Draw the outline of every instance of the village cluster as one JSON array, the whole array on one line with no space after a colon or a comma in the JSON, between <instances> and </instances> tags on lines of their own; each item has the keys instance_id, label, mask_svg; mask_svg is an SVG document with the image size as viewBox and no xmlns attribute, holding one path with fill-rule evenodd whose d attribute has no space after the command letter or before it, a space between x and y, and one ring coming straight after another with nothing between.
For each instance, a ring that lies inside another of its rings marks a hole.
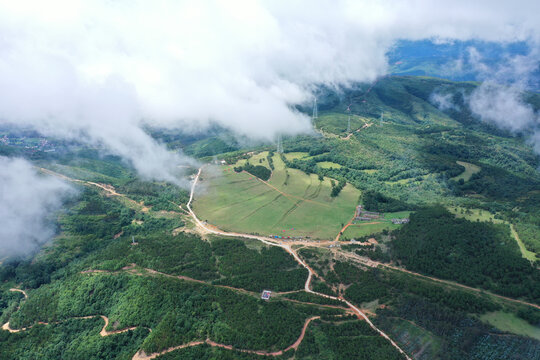
<instances>
[{"instance_id":1,"label":"village cluster","mask_svg":"<svg viewBox=\"0 0 540 360\"><path fill-rule=\"evenodd\" d=\"M5 134L0 136L0 144L13 146L20 147L31 153L34 153L38 151L49 152L55 152L57 149L57 145L45 138L39 137L37 138L33 137L10 135Z\"/></svg>"}]
</instances>

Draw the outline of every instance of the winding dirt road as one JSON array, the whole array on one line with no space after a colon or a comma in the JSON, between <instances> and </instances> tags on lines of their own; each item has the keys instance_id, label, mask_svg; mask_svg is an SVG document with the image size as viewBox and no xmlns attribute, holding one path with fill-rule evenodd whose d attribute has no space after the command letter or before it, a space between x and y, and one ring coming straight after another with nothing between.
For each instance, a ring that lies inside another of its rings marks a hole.
<instances>
[{"instance_id":1,"label":"winding dirt road","mask_svg":"<svg viewBox=\"0 0 540 360\"><path fill-rule=\"evenodd\" d=\"M81 183L85 185L91 185L99 188L103 190L110 196L115 196L120 197L131 203L140 207L142 212L148 212L149 208L145 206L143 202L138 202L128 197L124 194L118 193L112 185L103 184L77 179L72 178L45 168L37 168L42 172L46 174L60 178L64 180L72 182Z\"/></svg>"},{"instance_id":2,"label":"winding dirt road","mask_svg":"<svg viewBox=\"0 0 540 360\"><path fill-rule=\"evenodd\" d=\"M285 349L272 352L270 352L259 350L237 349L231 345L221 344L213 341L207 338L205 341L193 341L189 343L169 348L162 351L150 354L146 354L143 350L139 350L133 357L132 360L149 360L173 351L189 347L198 346L205 343L213 347L217 347L229 350L233 350L246 353L264 356L279 356L292 349L296 350L304 339L307 328L312 321L321 318L318 316L314 316L307 319L306 320L302 329L300 335L296 341Z\"/></svg>"},{"instance_id":3,"label":"winding dirt road","mask_svg":"<svg viewBox=\"0 0 540 360\"><path fill-rule=\"evenodd\" d=\"M19 292L23 294L25 299L25 300L29 298L28 297L27 293L23 290L16 288L10 288L9 291L15 292Z\"/></svg>"},{"instance_id":4,"label":"winding dirt road","mask_svg":"<svg viewBox=\"0 0 540 360\"><path fill-rule=\"evenodd\" d=\"M6 322L6 323L2 325L1 329L7 331L8 331L11 333L15 333L17 332L26 330L26 328L18 329L11 329L9 323L9 321ZM22 301L26 301L28 298L28 297L27 293L23 290L16 288L10 288L9 291L15 292L19 292L23 294L24 296L24 300ZM18 311L20 308L20 304L19 304L16 309L15 311Z\"/></svg>"},{"instance_id":5,"label":"winding dirt road","mask_svg":"<svg viewBox=\"0 0 540 360\"><path fill-rule=\"evenodd\" d=\"M117 330L109 331L105 330L109 323L109 319L103 315L89 315L91 316L74 317L69 319L88 319L97 317L101 317L105 323L103 327L100 332L100 335L103 337L125 332L136 329L136 326ZM2 330L8 331L11 333L16 333L27 330L31 329L34 325L18 329L11 329L9 321L2 325ZM16 288L10 288L9 290L13 292L21 292L24 296L24 302L28 299L27 293L23 290ZM56 324L69 320L67 319L51 323L44 322L40 321L35 324L45 325ZM17 312L20 308L20 304L16 310ZM152 330L148 329L150 331Z\"/></svg>"},{"instance_id":6,"label":"winding dirt road","mask_svg":"<svg viewBox=\"0 0 540 360\"><path fill-rule=\"evenodd\" d=\"M193 341L191 342L166 349L160 352L153 353L149 355L146 354L143 350L139 350L132 358L132 360L149 360L173 351L189 347L201 345L205 343L205 341Z\"/></svg>"},{"instance_id":7,"label":"winding dirt road","mask_svg":"<svg viewBox=\"0 0 540 360\"><path fill-rule=\"evenodd\" d=\"M253 296L258 298L261 294L241 288L237 288L225 285L214 284L200 280L180 275L174 275L168 274L147 268L139 268L147 272L150 276L154 275L158 275L183 281L199 283L209 286L223 288L247 295ZM129 272L134 275L143 276L144 274L140 272L135 268L137 264L132 264L127 266L118 271L114 271L94 269L81 271L81 274L106 273L109 274L118 274L125 271ZM301 301L284 297L280 300L324 308L340 309L352 314L353 312L350 308L341 306ZM273 295L285 295L298 292L303 290L292 290L294 291L280 292L273 292Z\"/></svg>"},{"instance_id":8,"label":"winding dirt road","mask_svg":"<svg viewBox=\"0 0 540 360\"><path fill-rule=\"evenodd\" d=\"M68 320L77 319L89 319L99 317L103 319L105 323L103 327L100 332L100 336L104 337L121 333L137 329L137 326L130 327L122 329L110 331L107 331L106 328L109 324L109 320L106 316L102 315L92 315L90 316L75 317L51 323L45 322L40 321L35 324L38 325L50 325L59 324ZM16 333L29 330L36 325L29 326L18 329L13 329L9 326L9 321L3 325L1 329L12 333ZM150 331L152 329L147 329Z\"/></svg>"}]
</instances>

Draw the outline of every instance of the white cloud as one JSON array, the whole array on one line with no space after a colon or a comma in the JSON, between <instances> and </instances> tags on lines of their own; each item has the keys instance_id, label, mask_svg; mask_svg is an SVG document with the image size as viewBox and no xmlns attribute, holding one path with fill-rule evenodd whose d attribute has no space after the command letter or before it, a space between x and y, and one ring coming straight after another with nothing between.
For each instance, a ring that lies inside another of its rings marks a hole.
<instances>
[{"instance_id":1,"label":"white cloud","mask_svg":"<svg viewBox=\"0 0 540 360\"><path fill-rule=\"evenodd\" d=\"M36 250L53 236L52 227L45 220L61 207L62 199L73 194L74 190L68 185L57 179L38 175L30 163L22 159L11 159L0 156L0 205L0 256L11 255L21 255Z\"/></svg>"},{"instance_id":2,"label":"white cloud","mask_svg":"<svg viewBox=\"0 0 540 360\"><path fill-rule=\"evenodd\" d=\"M458 109L458 106L454 104L452 98L452 94L450 93L445 93L435 92L430 95L430 102L435 105L442 111L448 110L451 109Z\"/></svg>"},{"instance_id":3,"label":"white cloud","mask_svg":"<svg viewBox=\"0 0 540 360\"><path fill-rule=\"evenodd\" d=\"M494 124L500 128L508 130L514 133L522 132L529 136L528 140L532 145L535 152L540 154L540 138L538 134L540 123L540 115L534 111L531 105L526 103L523 98L524 92L528 89L532 74L540 67L540 48L533 42L530 52L525 55L508 56L506 61L494 66L487 66L475 48L468 48L469 60L483 81L467 98L471 111L483 121Z\"/></svg>"},{"instance_id":4,"label":"white cloud","mask_svg":"<svg viewBox=\"0 0 540 360\"><path fill-rule=\"evenodd\" d=\"M535 125L537 121L537 116L531 106L523 102L521 89L515 86L501 85L491 81L485 81L477 88L472 93L469 99L470 107L473 113L480 117L484 121L492 123L504 129L514 132L529 129Z\"/></svg>"},{"instance_id":5,"label":"white cloud","mask_svg":"<svg viewBox=\"0 0 540 360\"><path fill-rule=\"evenodd\" d=\"M386 52L396 39L436 38L440 41L475 38L504 41L536 39L539 27L536 16L539 5L535 2L524 2L521 6L504 2L453 2L447 6L426 1L394 1L382 3L367 1L200 1L71 1L0 1L0 115L1 121L33 125L43 131L73 137L84 135L88 141L103 143L112 151L131 161L143 176L170 180L177 177L174 164L186 161L183 157L169 154L140 130L144 123L196 131L216 123L253 139L272 140L278 132L291 134L310 131L309 118L292 110L292 105L310 100L309 90L314 83L331 84L373 80L387 71Z\"/></svg>"}]
</instances>

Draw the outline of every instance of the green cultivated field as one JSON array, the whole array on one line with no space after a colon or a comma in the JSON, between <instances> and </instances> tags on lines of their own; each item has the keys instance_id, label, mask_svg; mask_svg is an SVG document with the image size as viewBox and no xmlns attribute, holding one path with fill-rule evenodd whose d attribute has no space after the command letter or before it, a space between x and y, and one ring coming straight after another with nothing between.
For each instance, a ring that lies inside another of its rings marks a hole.
<instances>
[{"instance_id":1,"label":"green cultivated field","mask_svg":"<svg viewBox=\"0 0 540 360\"><path fill-rule=\"evenodd\" d=\"M331 185L329 177L319 182L317 175L308 175L296 169L286 169L283 162L279 156L273 156L275 169L267 185L248 173L235 173L232 166L225 166L203 172L203 186L197 195L194 204L194 210L202 220L206 220L224 230L268 235L272 234L284 236L308 236L319 239L331 239L335 237L344 223L348 222L352 217L360 195L360 191L348 184L335 199L330 197ZM267 156L265 151L258 158ZM259 162L249 160L254 164Z\"/></svg>"}]
</instances>

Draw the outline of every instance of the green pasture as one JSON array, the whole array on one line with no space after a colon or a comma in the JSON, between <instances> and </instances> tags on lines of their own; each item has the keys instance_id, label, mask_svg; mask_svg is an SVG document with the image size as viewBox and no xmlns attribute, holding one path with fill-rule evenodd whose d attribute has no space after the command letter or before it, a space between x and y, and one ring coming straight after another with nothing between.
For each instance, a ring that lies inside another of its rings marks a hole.
<instances>
[{"instance_id":1,"label":"green pasture","mask_svg":"<svg viewBox=\"0 0 540 360\"><path fill-rule=\"evenodd\" d=\"M481 320L495 327L500 330L508 332L519 335L527 336L535 339L540 340L540 328L532 325L528 323L524 320L519 318L515 315L510 313L507 313L500 311L483 314L480 317Z\"/></svg>"},{"instance_id":2,"label":"green pasture","mask_svg":"<svg viewBox=\"0 0 540 360\"><path fill-rule=\"evenodd\" d=\"M348 184L343 189L337 198L330 197L331 187L330 179L326 178L321 182L315 174L308 175L299 170L286 168L280 157L275 155L273 159L275 169L267 184L245 172L235 173L232 166L223 166L203 171L204 180L198 190L194 204L194 210L200 218L224 230L267 235L296 236L309 236L315 239L333 239L344 225L352 218L361 192ZM267 152L260 155L265 157Z\"/></svg>"}]
</instances>

